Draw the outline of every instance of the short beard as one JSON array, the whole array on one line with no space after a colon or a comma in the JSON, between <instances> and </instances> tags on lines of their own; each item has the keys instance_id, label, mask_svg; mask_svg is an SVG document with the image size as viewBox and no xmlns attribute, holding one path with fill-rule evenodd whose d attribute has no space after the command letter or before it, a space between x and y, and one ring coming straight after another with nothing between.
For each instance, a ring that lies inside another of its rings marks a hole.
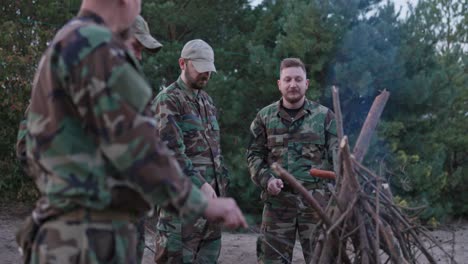
<instances>
[{"instance_id":1,"label":"short beard","mask_svg":"<svg viewBox=\"0 0 468 264\"><path fill-rule=\"evenodd\" d=\"M204 86L201 86L196 83L197 82L192 82L194 83L191 83L191 87L196 90L203 90Z\"/></svg>"},{"instance_id":2,"label":"short beard","mask_svg":"<svg viewBox=\"0 0 468 264\"><path fill-rule=\"evenodd\" d=\"M199 84L195 80L191 78L187 71L183 74L185 74L185 79L187 80L188 84L189 87L196 90L202 90L204 87L204 85L197 85Z\"/></svg>"},{"instance_id":3,"label":"short beard","mask_svg":"<svg viewBox=\"0 0 468 264\"><path fill-rule=\"evenodd\" d=\"M283 96L283 100L284 100L291 104L294 104L298 102L304 98L305 96L305 95L300 97L296 97L292 99L285 96Z\"/></svg>"}]
</instances>

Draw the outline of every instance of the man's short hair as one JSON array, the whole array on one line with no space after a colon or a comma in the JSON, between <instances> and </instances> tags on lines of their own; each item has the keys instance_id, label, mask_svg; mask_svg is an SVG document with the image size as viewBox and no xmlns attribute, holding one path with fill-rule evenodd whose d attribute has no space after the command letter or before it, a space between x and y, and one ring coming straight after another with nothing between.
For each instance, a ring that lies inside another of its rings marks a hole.
<instances>
[{"instance_id":1,"label":"man's short hair","mask_svg":"<svg viewBox=\"0 0 468 264\"><path fill-rule=\"evenodd\" d=\"M280 67L280 73L283 69L287 68L294 67L299 67L303 69L306 74L307 72L304 63L298 58L286 58L282 60Z\"/></svg>"}]
</instances>

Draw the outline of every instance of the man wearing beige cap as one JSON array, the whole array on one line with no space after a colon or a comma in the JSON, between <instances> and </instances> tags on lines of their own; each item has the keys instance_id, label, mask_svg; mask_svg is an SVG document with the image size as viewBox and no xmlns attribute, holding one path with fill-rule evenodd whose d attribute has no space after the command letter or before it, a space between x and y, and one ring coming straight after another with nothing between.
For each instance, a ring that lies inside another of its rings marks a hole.
<instances>
[{"instance_id":1,"label":"man wearing beige cap","mask_svg":"<svg viewBox=\"0 0 468 264\"><path fill-rule=\"evenodd\" d=\"M131 36L126 39L125 44L132 52L135 57L140 61L142 60L142 52L144 51L155 54L160 51L163 46L160 42L155 39L150 33L149 28L147 23L141 15L138 15L130 28L130 31L128 32ZM145 241L145 220L146 217L139 218L136 223L137 239L137 263L141 263L144 255L144 250L146 246Z\"/></svg>"},{"instance_id":2,"label":"man wearing beige cap","mask_svg":"<svg viewBox=\"0 0 468 264\"><path fill-rule=\"evenodd\" d=\"M207 85L212 72L216 72L213 49L203 40L198 39L187 42L183 49L178 62L181 70L181 76L175 82L158 94L152 104L157 121L157 131L162 140L166 142L174 154L184 172L208 199L226 196L226 186L229 181L227 171L224 164L220 146L220 131L217 119L217 111L212 99L203 89ZM163 209L160 214L157 226L157 239L155 263L216 263L219 256L221 245L221 230L219 225L208 221L204 218L200 218L190 224L181 225L181 220L174 215Z\"/></svg>"},{"instance_id":3,"label":"man wearing beige cap","mask_svg":"<svg viewBox=\"0 0 468 264\"><path fill-rule=\"evenodd\" d=\"M130 37L124 42L132 51L134 55L138 60L142 60L142 50L153 53L157 53L163 46L160 42L155 39L151 34L147 23L142 16L138 15L131 27Z\"/></svg>"}]
</instances>

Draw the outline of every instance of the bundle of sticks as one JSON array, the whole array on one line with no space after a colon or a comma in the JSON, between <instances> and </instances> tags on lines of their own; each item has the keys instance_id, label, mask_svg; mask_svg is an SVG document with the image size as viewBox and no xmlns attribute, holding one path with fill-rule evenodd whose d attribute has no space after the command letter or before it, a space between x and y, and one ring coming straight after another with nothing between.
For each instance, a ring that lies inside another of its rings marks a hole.
<instances>
[{"instance_id":1,"label":"bundle of sticks","mask_svg":"<svg viewBox=\"0 0 468 264\"><path fill-rule=\"evenodd\" d=\"M339 101L338 89L333 86L333 97L339 142L338 157L338 165L335 172L311 169L311 176L331 179L335 179L335 185L331 192L331 197L327 207L323 209L309 192L291 175L279 165L275 163L271 166L281 178L286 181L301 194L318 213L322 221L318 226L314 236L315 246L312 263L326 264L331 263L436 263L436 261L429 251L430 247L439 247L443 253L448 254L427 231L424 227L411 220L399 206L395 204L390 190L384 178L376 174L361 164L370 142L371 137L390 94L385 90L376 98L370 110L352 153L349 146L347 136L343 135L341 111Z\"/></svg>"}]
</instances>

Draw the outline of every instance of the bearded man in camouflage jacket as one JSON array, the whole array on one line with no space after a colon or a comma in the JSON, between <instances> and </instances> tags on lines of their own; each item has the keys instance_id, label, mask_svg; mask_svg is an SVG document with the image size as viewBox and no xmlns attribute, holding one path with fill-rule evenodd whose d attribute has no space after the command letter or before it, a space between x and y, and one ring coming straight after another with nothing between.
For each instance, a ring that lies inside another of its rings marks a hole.
<instances>
[{"instance_id":1,"label":"bearded man in camouflage jacket","mask_svg":"<svg viewBox=\"0 0 468 264\"><path fill-rule=\"evenodd\" d=\"M182 50L178 63L182 72L178 80L159 93L153 102L153 106L158 126L157 131L162 140L166 142L169 148L174 151L175 156L184 172L196 186L200 188L208 199L225 196L228 179L227 171L224 165L220 144L220 131L217 119L217 110L212 99L203 89L207 84L213 71L217 71L214 64L214 53L211 47L203 40L197 39L186 43ZM221 243L221 230L219 225L208 221L204 218L200 218L190 224L181 225L179 218L166 210L161 210L157 227L157 250L155 258L156 263L216 263L220 253Z\"/></svg>"},{"instance_id":2,"label":"bearded man in camouflage jacket","mask_svg":"<svg viewBox=\"0 0 468 264\"><path fill-rule=\"evenodd\" d=\"M257 242L257 257L259 263L291 263L293 250L297 231L306 263L310 263L313 250L311 241L314 229L319 219L317 214L295 190L278 178L270 167L273 162L277 162L288 171L318 200L323 204L327 202L326 180L310 177L309 172L310 168L331 169L337 146L336 126L333 111L315 102L308 100L305 95L309 85L304 64L300 59L288 58L281 61L280 72L280 78L277 82L282 98L278 101L260 110L251 125L250 129L253 138L247 152L248 165L253 182L262 189L262 198L265 202L262 218L262 234Z\"/></svg>"}]
</instances>

